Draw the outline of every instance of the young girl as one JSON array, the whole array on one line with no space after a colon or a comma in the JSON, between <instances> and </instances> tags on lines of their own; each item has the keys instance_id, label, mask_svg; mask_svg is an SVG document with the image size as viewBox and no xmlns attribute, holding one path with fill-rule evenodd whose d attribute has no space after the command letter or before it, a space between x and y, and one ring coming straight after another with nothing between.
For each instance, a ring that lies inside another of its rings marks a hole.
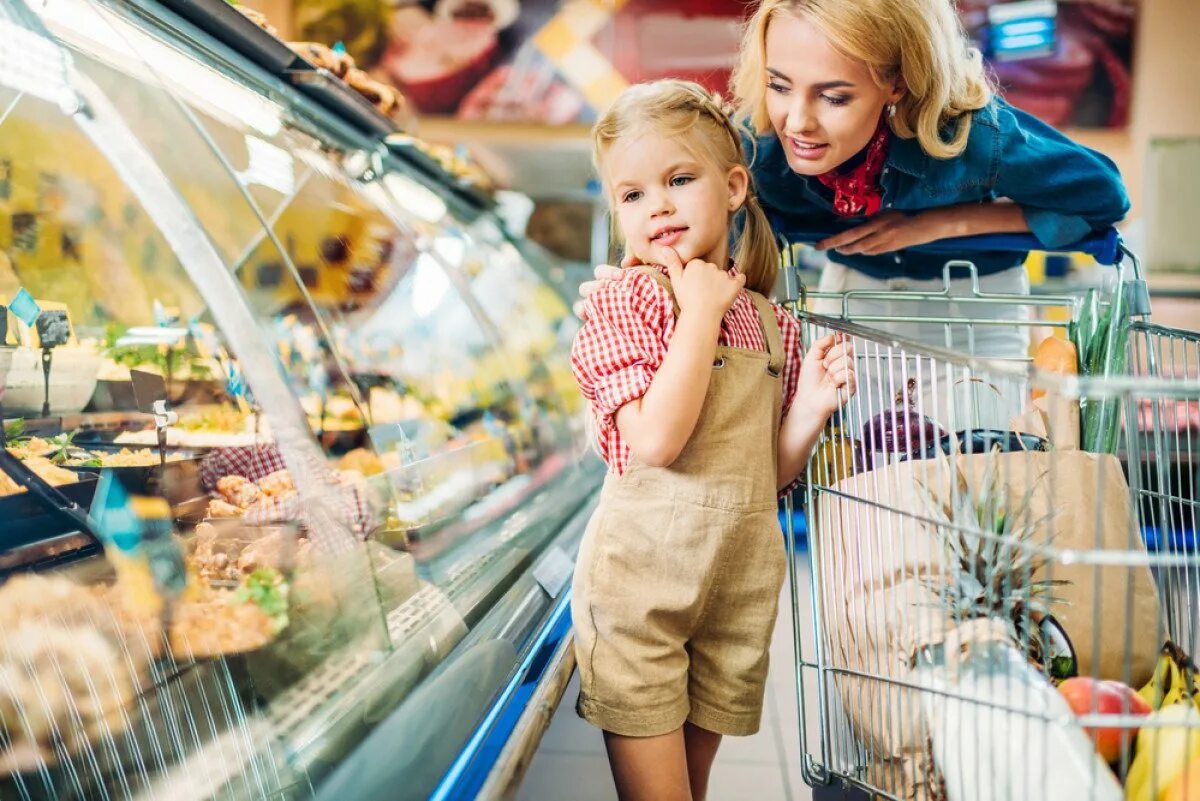
<instances>
[{"instance_id":1,"label":"young girl","mask_svg":"<svg viewBox=\"0 0 1200 801\"><path fill-rule=\"evenodd\" d=\"M759 726L770 642L785 568L784 547L776 513L777 493L799 475L826 420L854 391L853 357L848 344L828 337L816 342L801 361L798 321L768 300L779 259L766 219L752 194L738 134L721 108L697 84L663 81L629 88L594 127L595 160L626 246L643 263L592 295L586 322L573 345L572 368L593 412L609 476L578 556L572 608L581 681L578 713L603 730L616 785L621 799L703 799L720 736L753 734ZM734 228L740 231L731 262L730 241Z\"/></svg>"},{"instance_id":2,"label":"young girl","mask_svg":"<svg viewBox=\"0 0 1200 801\"><path fill-rule=\"evenodd\" d=\"M997 96L987 77L979 53L966 40L951 0L761 0L749 21L732 83L758 194L778 236L803 242L815 231L840 231L817 245L831 255L821 281L821 290L941 290L945 256L921 251L920 246L934 240L982 233L1031 232L1045 249L1060 248L1121 220L1130 206L1118 172L1111 160L1078 144ZM956 256L976 263L984 292L1027 293L1023 254L964 250ZM895 316L1018 316L1019 305L946 307L946 303L856 302L850 313ZM1026 337L1022 327L987 325L975 327L973 346L978 355L1008 357L1025 355ZM947 345L941 325L899 328L898 333L937 345ZM950 294L969 294L970 282L961 271ZM967 329L955 326L953 347L966 348ZM598 278L612 278L612 268L597 268Z\"/></svg>"}]
</instances>

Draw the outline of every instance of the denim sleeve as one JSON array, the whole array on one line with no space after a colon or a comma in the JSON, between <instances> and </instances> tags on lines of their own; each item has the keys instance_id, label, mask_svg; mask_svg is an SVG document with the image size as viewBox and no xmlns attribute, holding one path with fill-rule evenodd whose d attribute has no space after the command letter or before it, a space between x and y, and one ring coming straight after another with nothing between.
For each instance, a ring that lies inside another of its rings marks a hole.
<instances>
[{"instance_id":1,"label":"denim sleeve","mask_svg":"<svg viewBox=\"0 0 1200 801\"><path fill-rule=\"evenodd\" d=\"M1101 230L1122 220L1131 205L1116 165L1104 155L1083 146L1025 112L999 102L999 161L995 190L998 195L1009 198L1021 206L1032 232L1045 248L1061 247L1081 239L1092 231Z\"/></svg>"}]
</instances>

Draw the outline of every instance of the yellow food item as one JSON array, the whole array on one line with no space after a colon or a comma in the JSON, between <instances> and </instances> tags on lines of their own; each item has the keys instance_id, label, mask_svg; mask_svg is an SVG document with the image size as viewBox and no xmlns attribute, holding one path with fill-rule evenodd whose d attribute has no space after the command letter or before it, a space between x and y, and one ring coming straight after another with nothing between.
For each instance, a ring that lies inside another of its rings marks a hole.
<instances>
[{"instance_id":1,"label":"yellow food item","mask_svg":"<svg viewBox=\"0 0 1200 801\"><path fill-rule=\"evenodd\" d=\"M1167 791L1164 801L1200 801L1200 758L1194 758L1185 768L1182 773Z\"/></svg>"},{"instance_id":2,"label":"yellow food item","mask_svg":"<svg viewBox=\"0 0 1200 801\"><path fill-rule=\"evenodd\" d=\"M1125 787L1127 801L1164 801L1169 790L1191 762L1200 757L1200 715L1190 702L1185 701L1164 707L1147 717L1138 736L1136 755L1130 768Z\"/></svg>"},{"instance_id":3,"label":"yellow food item","mask_svg":"<svg viewBox=\"0 0 1200 801\"><path fill-rule=\"evenodd\" d=\"M1050 336L1040 342L1034 354L1033 363L1036 368L1048 372L1069 375L1074 375L1078 373L1078 361L1076 348L1072 343L1062 337ZM1045 389L1034 389L1031 398L1036 399L1046 395Z\"/></svg>"}]
</instances>

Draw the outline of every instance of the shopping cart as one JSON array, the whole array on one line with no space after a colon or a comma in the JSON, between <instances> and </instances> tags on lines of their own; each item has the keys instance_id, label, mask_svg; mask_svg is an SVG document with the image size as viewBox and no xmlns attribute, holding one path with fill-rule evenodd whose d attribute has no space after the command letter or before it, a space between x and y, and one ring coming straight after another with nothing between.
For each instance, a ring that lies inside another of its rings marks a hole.
<instances>
[{"instance_id":1,"label":"shopping cart","mask_svg":"<svg viewBox=\"0 0 1200 801\"><path fill-rule=\"evenodd\" d=\"M854 344L859 389L817 444L808 474L809 572L797 570L793 539L788 536L804 778L813 787L840 783L888 799L1120 799L1152 799L1191 772L1184 757L1200 753L1200 716L1189 700L1197 683L1187 654L1196 652L1200 557L1194 550L1200 403L1200 335L1127 319L1148 314L1148 298L1135 261L1114 237L1097 259L1116 264L1113 281L1097 292L1036 297L922 292L910 299L889 291L888 303L943 301L949 310L944 316L855 315L855 303L876 299L863 292L839 297L832 317L807 310L814 296L796 287L793 299L807 342L836 331ZM1075 337L1090 335L1091 376L1048 374L1018 360L989 359L972 352L973 332L985 326L1067 327ZM1053 683L1071 675L1120 681L1136 690L1155 678L1180 678L1147 697L1168 711L1143 717L1138 703L1115 687L1073 682L1071 702ZM897 332L897 325L941 325L954 349L922 344ZM1008 304L1031 312L1002 318L992 307ZM945 276L959 269L972 276L973 266L952 261ZM1004 238L1014 249L1029 249L1029 240ZM1037 319L1034 313L1053 307L1062 313Z\"/></svg>"}]
</instances>

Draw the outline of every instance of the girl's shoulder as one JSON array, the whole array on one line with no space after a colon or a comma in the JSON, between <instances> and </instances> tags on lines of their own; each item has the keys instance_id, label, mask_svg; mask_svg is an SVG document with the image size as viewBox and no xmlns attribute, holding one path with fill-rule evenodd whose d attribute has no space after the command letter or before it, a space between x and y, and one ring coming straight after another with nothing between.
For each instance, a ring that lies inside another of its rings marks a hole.
<instances>
[{"instance_id":1,"label":"girl's shoulder","mask_svg":"<svg viewBox=\"0 0 1200 801\"><path fill-rule=\"evenodd\" d=\"M660 325L663 318L673 316L673 303L668 281L664 275L662 281L656 279L650 271L653 267L642 268L630 267L623 269L619 279L606 282L589 297L586 306L586 319L614 319L627 320L631 317L649 323Z\"/></svg>"}]
</instances>

